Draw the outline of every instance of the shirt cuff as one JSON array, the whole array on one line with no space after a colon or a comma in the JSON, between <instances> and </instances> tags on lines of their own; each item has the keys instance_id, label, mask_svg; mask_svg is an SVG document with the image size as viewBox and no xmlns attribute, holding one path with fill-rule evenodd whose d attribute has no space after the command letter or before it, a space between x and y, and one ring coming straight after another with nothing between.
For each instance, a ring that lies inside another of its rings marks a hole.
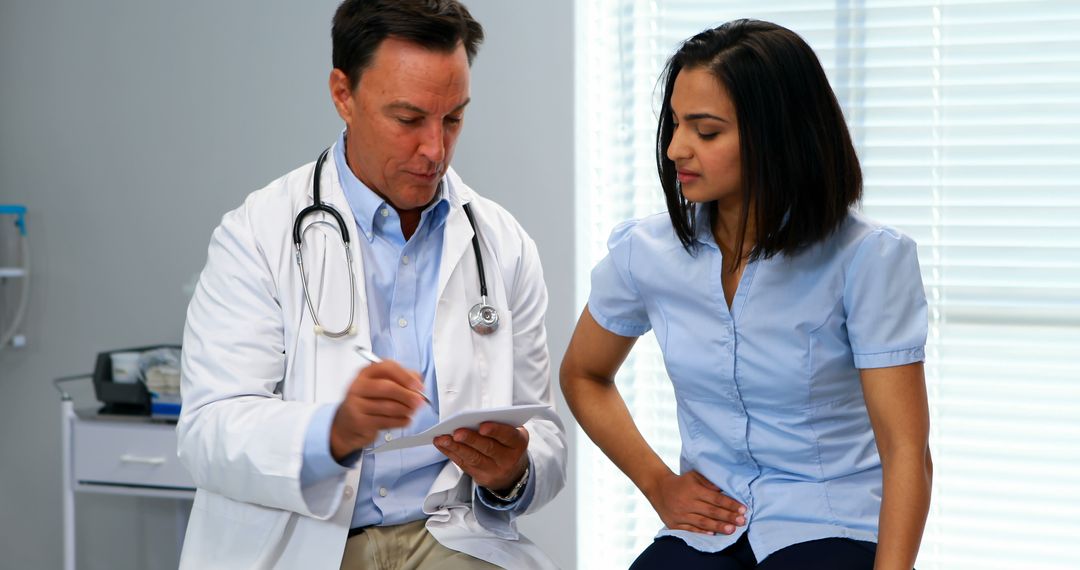
<instances>
[{"instance_id":1,"label":"shirt cuff","mask_svg":"<svg viewBox=\"0 0 1080 570\"><path fill-rule=\"evenodd\" d=\"M510 502L501 501L492 494L486 489L478 485L475 486L475 493L476 497L483 506L489 509L497 511L511 512L515 514L522 514L528 508L532 501L534 495L535 485L535 472L530 461L529 474L526 483L520 494L514 501Z\"/></svg>"},{"instance_id":2,"label":"shirt cuff","mask_svg":"<svg viewBox=\"0 0 1080 570\"><path fill-rule=\"evenodd\" d=\"M337 410L338 404L328 404L318 409L313 415L308 427L305 437L302 466L300 479L302 487L308 487L314 484L346 472L352 466L339 464L333 457L330 450L330 433L332 422ZM351 458L353 465L356 458Z\"/></svg>"},{"instance_id":3,"label":"shirt cuff","mask_svg":"<svg viewBox=\"0 0 1080 570\"><path fill-rule=\"evenodd\" d=\"M650 330L651 326L647 324L643 325L635 322L623 319L608 317L602 314L591 305L587 305L590 314L597 323L606 330L616 335L626 337L640 337Z\"/></svg>"},{"instance_id":4,"label":"shirt cuff","mask_svg":"<svg viewBox=\"0 0 1080 570\"><path fill-rule=\"evenodd\" d=\"M925 361L925 352L924 347L920 346L896 351L862 354L854 354L854 364L857 369L863 369L884 368L909 364Z\"/></svg>"}]
</instances>

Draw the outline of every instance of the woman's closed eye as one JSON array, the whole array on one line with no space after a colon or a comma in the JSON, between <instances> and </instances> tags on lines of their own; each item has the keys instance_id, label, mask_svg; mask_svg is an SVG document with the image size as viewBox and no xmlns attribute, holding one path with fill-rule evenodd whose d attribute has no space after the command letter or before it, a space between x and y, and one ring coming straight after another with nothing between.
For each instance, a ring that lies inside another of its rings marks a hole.
<instances>
[{"instance_id":1,"label":"woman's closed eye","mask_svg":"<svg viewBox=\"0 0 1080 570\"><path fill-rule=\"evenodd\" d=\"M694 131L700 139L708 141L714 139L720 134L720 130L704 130L699 128ZM679 127L681 123L673 119L672 122L672 128L675 132Z\"/></svg>"}]
</instances>

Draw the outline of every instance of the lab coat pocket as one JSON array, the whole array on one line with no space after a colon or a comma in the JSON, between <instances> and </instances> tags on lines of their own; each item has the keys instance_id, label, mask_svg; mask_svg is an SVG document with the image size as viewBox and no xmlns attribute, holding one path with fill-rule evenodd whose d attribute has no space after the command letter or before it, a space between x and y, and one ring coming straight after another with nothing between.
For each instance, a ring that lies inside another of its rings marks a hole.
<instances>
[{"instance_id":1,"label":"lab coat pocket","mask_svg":"<svg viewBox=\"0 0 1080 570\"><path fill-rule=\"evenodd\" d=\"M487 335L478 334L470 329L467 333L471 336L473 347L473 357L470 369L470 380L480 399L481 408L505 406L514 404L514 358L529 358L531 355L520 355L515 353L513 342L513 315L507 308L498 308L500 322L497 330Z\"/></svg>"},{"instance_id":2,"label":"lab coat pocket","mask_svg":"<svg viewBox=\"0 0 1080 570\"><path fill-rule=\"evenodd\" d=\"M283 537L292 526L288 522L294 513L233 500L201 490L197 493L192 509L180 568L194 568L197 560L200 565L215 560L214 568L268 568L273 566L277 551L267 545L284 544Z\"/></svg>"},{"instance_id":3,"label":"lab coat pocket","mask_svg":"<svg viewBox=\"0 0 1080 570\"><path fill-rule=\"evenodd\" d=\"M471 505L472 481L468 476L462 475L460 470L452 464L448 464L440 475L433 487L432 491L426 498L423 505L423 511L433 519L444 522L450 519L449 509L467 507ZM453 486L440 490L436 490L444 480L456 477L456 482Z\"/></svg>"}]
</instances>

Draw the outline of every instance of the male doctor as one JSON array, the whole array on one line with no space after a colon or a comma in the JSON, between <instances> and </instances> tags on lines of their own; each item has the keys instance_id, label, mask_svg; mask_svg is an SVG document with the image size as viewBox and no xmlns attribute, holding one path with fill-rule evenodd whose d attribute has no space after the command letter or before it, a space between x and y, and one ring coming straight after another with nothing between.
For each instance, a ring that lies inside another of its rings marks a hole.
<instances>
[{"instance_id":1,"label":"male doctor","mask_svg":"<svg viewBox=\"0 0 1080 570\"><path fill-rule=\"evenodd\" d=\"M508 212L472 191L449 166L469 99L470 64L484 32L457 0L345 0L332 19L333 67L329 82L331 97L346 126L320 168L307 164L249 195L241 207L226 214L212 236L206 265L189 308L183 344L183 410L178 426L179 454L198 486L181 560L182 569L301 568L305 569L414 568L553 568L549 558L516 531L514 519L547 504L565 483L566 442L562 424L551 411L518 426L490 423L410 449L373 453L371 448L423 430L462 410L553 402L544 321L547 297L535 244ZM297 213L313 204L316 175L322 202L338 212L352 241L346 249L334 215L316 211L300 219L302 268L294 249L293 226ZM481 275L486 282L486 302L499 313L497 330L476 332L470 325L469 310L481 300ZM371 365L353 350L362 345L385 360Z\"/></svg>"}]
</instances>

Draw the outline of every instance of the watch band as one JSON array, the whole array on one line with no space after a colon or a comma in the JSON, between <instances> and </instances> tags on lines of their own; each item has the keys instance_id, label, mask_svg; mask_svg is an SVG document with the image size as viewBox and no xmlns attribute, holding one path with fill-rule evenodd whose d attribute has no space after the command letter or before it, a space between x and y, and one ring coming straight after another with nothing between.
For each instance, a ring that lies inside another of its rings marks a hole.
<instances>
[{"instance_id":1,"label":"watch band","mask_svg":"<svg viewBox=\"0 0 1080 570\"><path fill-rule=\"evenodd\" d=\"M498 500L505 503L511 503L518 499L529 478L530 470L530 466L526 466L525 470L520 478L505 496L485 487L484 489L493 497Z\"/></svg>"}]
</instances>

